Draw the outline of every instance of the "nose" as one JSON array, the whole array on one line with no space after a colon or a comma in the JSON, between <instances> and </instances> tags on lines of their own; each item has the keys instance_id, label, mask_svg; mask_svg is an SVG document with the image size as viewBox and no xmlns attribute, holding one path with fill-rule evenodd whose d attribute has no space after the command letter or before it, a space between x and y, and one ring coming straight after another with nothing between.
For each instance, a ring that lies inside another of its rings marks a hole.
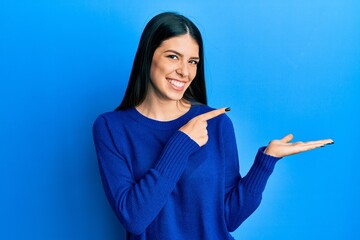
<instances>
[{"instance_id":1,"label":"nose","mask_svg":"<svg viewBox=\"0 0 360 240\"><path fill-rule=\"evenodd\" d=\"M181 76L183 78L188 77L189 75L189 71L187 61L186 63L182 62L181 62L176 70L177 74Z\"/></svg>"}]
</instances>

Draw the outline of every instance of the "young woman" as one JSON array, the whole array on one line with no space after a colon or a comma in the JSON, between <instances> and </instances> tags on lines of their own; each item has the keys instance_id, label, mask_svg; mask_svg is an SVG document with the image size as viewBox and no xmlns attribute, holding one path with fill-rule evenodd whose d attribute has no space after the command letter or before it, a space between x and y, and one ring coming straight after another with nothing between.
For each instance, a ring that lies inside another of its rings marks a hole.
<instances>
[{"instance_id":1,"label":"young woman","mask_svg":"<svg viewBox=\"0 0 360 240\"><path fill-rule=\"evenodd\" d=\"M216 240L233 239L229 233L235 230L260 204L262 193L275 164L280 158L333 143L331 139L301 143L290 143L292 138L291 134L280 140L271 141L268 146L259 149L249 173L244 177L240 177L237 148L233 126L230 119L224 114L230 108L213 109L207 106L203 59L204 59L202 38L198 28L186 17L173 13L163 13L156 16L147 24L141 37L127 89L123 101L115 111L100 115L95 122L93 132L102 179L106 194L113 209L127 232L127 239L142 239Z\"/></svg>"}]
</instances>

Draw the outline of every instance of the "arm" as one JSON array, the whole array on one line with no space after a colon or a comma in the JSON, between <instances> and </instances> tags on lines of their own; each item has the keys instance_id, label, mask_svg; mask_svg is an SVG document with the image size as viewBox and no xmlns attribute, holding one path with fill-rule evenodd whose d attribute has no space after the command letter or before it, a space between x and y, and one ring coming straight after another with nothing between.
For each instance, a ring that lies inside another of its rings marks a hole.
<instances>
[{"instance_id":1,"label":"arm","mask_svg":"<svg viewBox=\"0 0 360 240\"><path fill-rule=\"evenodd\" d=\"M225 216L229 231L233 231L248 217L254 212L261 202L262 194L265 188L266 183L272 172L277 161L283 157L307 151L330 144L335 142L331 139L327 139L315 141L290 143L293 137L291 133L280 140L274 140L269 143L267 147L260 148L256 156L254 163L246 176L242 179L239 173L238 155L236 150L237 148L232 123L228 124L224 124L225 128L224 131L226 140L224 145L226 160L226 185L225 208Z\"/></svg>"},{"instance_id":2,"label":"arm","mask_svg":"<svg viewBox=\"0 0 360 240\"><path fill-rule=\"evenodd\" d=\"M244 220L246 219L256 210L260 203L262 198L262 192L264 191L266 183L272 172L276 162L280 159L263 153L265 148L260 148L255 158L254 163L246 176L242 178L239 173L239 166L237 149L234 131L231 121L228 118L228 122L223 124L225 160L226 161L225 170L225 217L227 225L229 231L233 231L237 229Z\"/></svg>"},{"instance_id":3,"label":"arm","mask_svg":"<svg viewBox=\"0 0 360 240\"><path fill-rule=\"evenodd\" d=\"M185 134L179 131L174 134L167 143L163 150L161 155L152 168L137 182L133 178L131 168L124 157L115 146L113 142L114 140L104 118L100 116L95 122L93 129L94 141L97 153L101 175L105 191L112 207L127 231L131 232L138 235L145 231L146 227L153 221L165 204L186 166L189 155L200 147Z\"/></svg>"}]
</instances>

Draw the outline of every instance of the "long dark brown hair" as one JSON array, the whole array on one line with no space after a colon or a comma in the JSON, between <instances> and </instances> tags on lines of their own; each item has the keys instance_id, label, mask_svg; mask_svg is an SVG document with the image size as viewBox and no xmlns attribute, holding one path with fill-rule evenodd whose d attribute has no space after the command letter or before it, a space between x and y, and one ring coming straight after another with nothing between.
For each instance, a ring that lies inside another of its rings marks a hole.
<instances>
[{"instance_id":1,"label":"long dark brown hair","mask_svg":"<svg viewBox=\"0 0 360 240\"><path fill-rule=\"evenodd\" d=\"M188 34L196 41L199 47L199 56L201 60L197 65L197 73L191 84L185 92L183 98L189 101L207 105L206 87L205 83L204 62L203 43L200 31L195 25L194 23L184 16L171 12L164 12L152 18L148 23L143 31L135 57L127 88L123 100L116 110L123 110L137 106L143 102L146 96L148 86L150 82L150 69L154 52L160 46L163 41L176 36Z\"/></svg>"}]
</instances>

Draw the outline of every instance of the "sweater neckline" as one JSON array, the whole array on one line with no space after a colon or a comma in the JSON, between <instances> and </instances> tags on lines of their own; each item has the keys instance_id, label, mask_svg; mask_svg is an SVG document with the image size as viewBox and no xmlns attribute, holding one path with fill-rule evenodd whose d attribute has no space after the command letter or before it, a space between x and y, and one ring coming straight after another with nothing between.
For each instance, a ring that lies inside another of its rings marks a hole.
<instances>
[{"instance_id":1,"label":"sweater neckline","mask_svg":"<svg viewBox=\"0 0 360 240\"><path fill-rule=\"evenodd\" d=\"M159 129L167 129L178 128L180 124L185 124L186 122L190 120L196 111L196 107L192 105L188 111L179 117L175 119L167 121L161 121L149 118L139 112L135 107L130 109L129 110L130 115L132 116L134 120L140 123L147 125L147 126Z\"/></svg>"}]
</instances>

